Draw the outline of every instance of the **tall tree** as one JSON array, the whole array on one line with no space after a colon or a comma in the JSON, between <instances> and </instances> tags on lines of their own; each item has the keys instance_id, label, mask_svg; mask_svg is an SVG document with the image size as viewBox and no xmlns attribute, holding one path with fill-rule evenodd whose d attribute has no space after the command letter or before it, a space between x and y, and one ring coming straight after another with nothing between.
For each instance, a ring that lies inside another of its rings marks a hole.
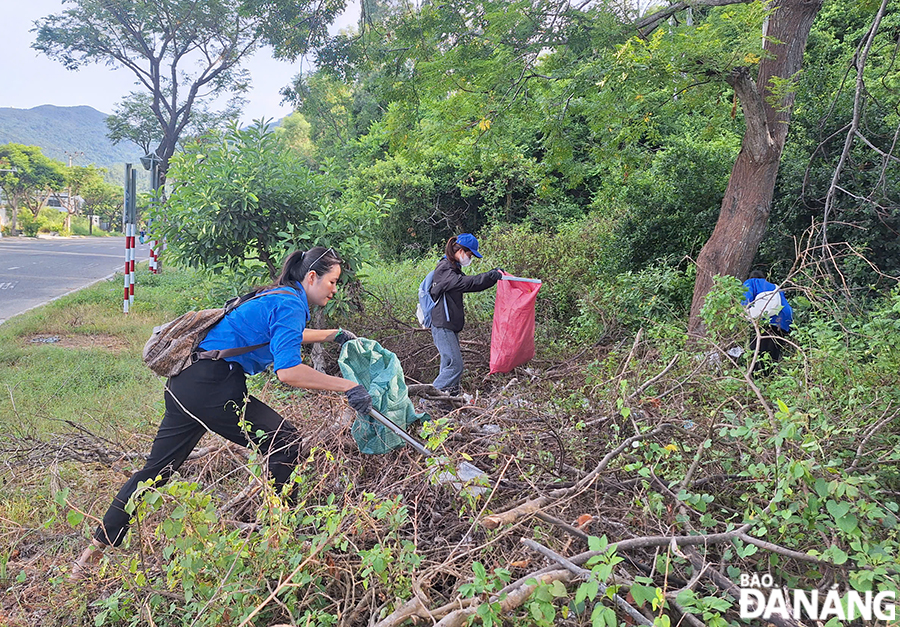
<instances>
[{"instance_id":1,"label":"tall tree","mask_svg":"<svg viewBox=\"0 0 900 627\"><path fill-rule=\"evenodd\" d=\"M64 164L44 156L39 147L11 143L0 146L0 163L5 164L0 171L0 185L11 209L10 228L15 230L19 209L25 206L35 217L50 195L64 187L66 176Z\"/></svg>"},{"instance_id":2,"label":"tall tree","mask_svg":"<svg viewBox=\"0 0 900 627\"><path fill-rule=\"evenodd\" d=\"M787 135L795 95L791 83L801 68L807 39L814 19L821 6L821 0L782 0L769 18L764 47L767 54L760 63L755 81L748 67L739 66L733 69L726 79L740 101L746 126L741 150L734 164L715 229L697 258L697 272L688 330L690 336L702 335L703 327L700 313L715 275L747 276L764 234L771 207L779 164Z\"/></svg>"},{"instance_id":3,"label":"tall tree","mask_svg":"<svg viewBox=\"0 0 900 627\"><path fill-rule=\"evenodd\" d=\"M122 186L107 183L101 174L106 170L100 169L101 176L89 176L79 190L83 202L82 211L89 216L92 222L94 216L98 217L100 221L111 225L115 223L122 213L123 191Z\"/></svg>"},{"instance_id":4,"label":"tall tree","mask_svg":"<svg viewBox=\"0 0 900 627\"><path fill-rule=\"evenodd\" d=\"M114 145L127 140L141 148L143 154L149 154L155 144L159 144L162 135L160 125L152 109L152 96L147 92L135 91L125 96L105 120L108 131L107 136ZM188 139L197 137L214 128L224 128L228 122L235 121L244 102L243 98L235 97L224 110L211 111L205 102L196 102L189 120L177 142L182 145Z\"/></svg>"},{"instance_id":5,"label":"tall tree","mask_svg":"<svg viewBox=\"0 0 900 627\"><path fill-rule=\"evenodd\" d=\"M33 47L73 70L90 63L117 65L132 71L150 99L149 107L158 126L156 154L162 159L161 172L165 171L180 137L191 122L200 103L222 94L240 94L249 87L249 75L240 67L242 61L257 48L263 37L277 25L287 30L300 23L306 24L306 33L323 31L338 9L323 13L318 0L145 0L134 2L102 0L64 0L73 6L59 14L49 16L35 22L37 34ZM305 50L295 33L289 43L292 51ZM344 6L342 2L326 4Z\"/></svg>"},{"instance_id":6,"label":"tall tree","mask_svg":"<svg viewBox=\"0 0 900 627\"><path fill-rule=\"evenodd\" d=\"M85 195L87 190L97 190L103 183L103 176L106 170L92 165L87 167L77 166L67 168L65 172L65 187L58 190L54 190L53 194L60 202L60 206L66 209L64 227L66 231L70 230L72 217L81 213L85 210ZM66 192L65 198L62 197L62 191Z\"/></svg>"}]
</instances>

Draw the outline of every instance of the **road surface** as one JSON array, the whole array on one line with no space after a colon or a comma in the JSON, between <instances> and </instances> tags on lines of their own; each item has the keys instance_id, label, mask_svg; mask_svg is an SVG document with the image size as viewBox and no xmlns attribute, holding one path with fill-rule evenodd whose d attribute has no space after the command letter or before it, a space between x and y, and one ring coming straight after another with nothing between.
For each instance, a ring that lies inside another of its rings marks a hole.
<instances>
[{"instance_id":1,"label":"road surface","mask_svg":"<svg viewBox=\"0 0 900 627\"><path fill-rule=\"evenodd\" d=\"M124 237L43 238L1 237L0 242L0 323L16 315L124 270ZM137 245L137 262L148 259L148 245Z\"/></svg>"}]
</instances>

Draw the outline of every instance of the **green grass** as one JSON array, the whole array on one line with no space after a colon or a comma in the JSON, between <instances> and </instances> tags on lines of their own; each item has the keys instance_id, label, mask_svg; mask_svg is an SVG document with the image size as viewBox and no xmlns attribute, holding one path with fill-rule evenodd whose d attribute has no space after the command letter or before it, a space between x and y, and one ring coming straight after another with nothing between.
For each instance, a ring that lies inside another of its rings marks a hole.
<instances>
[{"instance_id":1,"label":"green grass","mask_svg":"<svg viewBox=\"0 0 900 627\"><path fill-rule=\"evenodd\" d=\"M196 272L180 270L154 276L144 269L137 272L136 299L129 315L122 312L121 277L99 283L7 321L0 328L0 415L13 435L38 435L70 430L66 422L75 423L93 432L102 432L110 428L129 428L157 421L160 413L159 401L163 383L141 361L140 352L153 327L197 306L204 306L205 290L194 289L201 282ZM37 337L59 336L58 343L33 342Z\"/></svg>"}]
</instances>

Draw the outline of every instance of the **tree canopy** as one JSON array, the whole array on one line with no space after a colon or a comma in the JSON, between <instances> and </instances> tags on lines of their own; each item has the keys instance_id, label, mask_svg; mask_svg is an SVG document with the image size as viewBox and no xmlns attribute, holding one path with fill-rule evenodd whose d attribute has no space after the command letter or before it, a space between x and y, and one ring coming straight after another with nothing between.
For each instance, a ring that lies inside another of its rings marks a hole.
<instances>
[{"instance_id":1,"label":"tree canopy","mask_svg":"<svg viewBox=\"0 0 900 627\"><path fill-rule=\"evenodd\" d=\"M853 100L845 77L878 9L878 3L830 2L821 17L808 10L802 25L787 18L791 3L774 10L759 2L678 3L643 14L615 3L472 2L462 0L413 8L387 3L369 3L358 30L336 35L317 50L318 70L297 77L288 92L308 122L317 161L346 163L347 201L378 192L398 200L382 228L383 253L417 255L460 229L476 231L497 222L523 223L545 230L598 211L618 234L611 267L635 271L661 260L695 260L714 228L731 174L722 164L733 165L745 136L777 138L789 159L774 159L783 177L767 176L757 243L747 241L740 263L713 263L713 273L746 274L751 263L776 266L783 272L791 266L795 239L825 214L819 184L829 186ZM852 160L884 160L865 190L860 168L844 168L849 194L838 193L834 207L868 232L832 219L828 228L838 242L891 251L895 201L889 193L897 174L891 137L897 126L889 103L895 103L892 26L897 17L887 10L867 64L862 112L866 140L855 141ZM791 65L773 73L781 50L798 48ZM810 50L801 64L805 29L809 29ZM763 136L759 133L760 111L769 116ZM799 2L796 10L815 9L815 4ZM789 116L800 126L788 133ZM878 180L877 198L869 195Z\"/></svg>"},{"instance_id":2,"label":"tree canopy","mask_svg":"<svg viewBox=\"0 0 900 627\"><path fill-rule=\"evenodd\" d=\"M115 65L131 70L143 89L141 98L132 93L117 110L111 130L114 137L133 140L143 147L152 142L165 167L183 133L198 121L198 111L213 97L225 94L240 95L249 86L249 76L241 67L241 62L258 48L262 37L271 36L270 24L278 24L294 34L280 41L277 49L297 53L304 49L302 43L320 32L343 4L327 7L318 3L286 2L279 0L203 0L149 0L145 2L112 3L104 0L70 0L71 7L58 14L45 17L35 23L37 35L32 47L74 70L88 63ZM155 132L146 125L149 114L155 122ZM221 114L204 119L207 124L217 121Z\"/></svg>"},{"instance_id":3,"label":"tree canopy","mask_svg":"<svg viewBox=\"0 0 900 627\"><path fill-rule=\"evenodd\" d=\"M11 143L0 146L0 186L12 210L10 221L10 228L15 230L19 209L25 207L36 217L45 200L55 191L61 190L65 186L66 174L64 164L44 156L39 147Z\"/></svg>"}]
</instances>

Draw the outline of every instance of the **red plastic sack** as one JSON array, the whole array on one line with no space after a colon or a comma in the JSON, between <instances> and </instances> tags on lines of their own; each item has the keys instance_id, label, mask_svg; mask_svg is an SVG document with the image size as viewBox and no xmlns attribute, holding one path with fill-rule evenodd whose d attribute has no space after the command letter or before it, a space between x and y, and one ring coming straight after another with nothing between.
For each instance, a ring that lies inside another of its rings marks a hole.
<instances>
[{"instance_id":1,"label":"red plastic sack","mask_svg":"<svg viewBox=\"0 0 900 627\"><path fill-rule=\"evenodd\" d=\"M505 373L533 358L535 353L534 335L535 327L535 302L541 283L501 280L497 285L491 342L490 373ZM504 272L504 276L511 276Z\"/></svg>"}]
</instances>

